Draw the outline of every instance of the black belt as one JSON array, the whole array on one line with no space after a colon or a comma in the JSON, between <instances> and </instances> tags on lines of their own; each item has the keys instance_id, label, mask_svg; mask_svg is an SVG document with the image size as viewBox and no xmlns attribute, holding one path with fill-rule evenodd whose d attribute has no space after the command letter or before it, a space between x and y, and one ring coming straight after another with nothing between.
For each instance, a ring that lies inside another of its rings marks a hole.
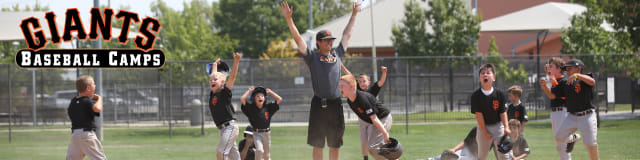
<instances>
[{"instance_id":1,"label":"black belt","mask_svg":"<svg viewBox=\"0 0 640 160\"><path fill-rule=\"evenodd\" d=\"M580 112L571 112L570 114L577 116L583 116L588 114L593 113L593 110L589 109L591 110L588 110Z\"/></svg>"},{"instance_id":2,"label":"black belt","mask_svg":"<svg viewBox=\"0 0 640 160\"><path fill-rule=\"evenodd\" d=\"M227 121L219 125L217 125L218 130L219 129L222 129L227 126L232 125L230 123L234 121L235 120L231 120Z\"/></svg>"},{"instance_id":3,"label":"black belt","mask_svg":"<svg viewBox=\"0 0 640 160\"><path fill-rule=\"evenodd\" d=\"M563 111L564 107L551 107L552 112Z\"/></svg>"},{"instance_id":4,"label":"black belt","mask_svg":"<svg viewBox=\"0 0 640 160\"><path fill-rule=\"evenodd\" d=\"M322 108L326 108L328 105L328 103L340 103L341 99L339 98L321 98L317 96L315 96L312 98L320 100L320 105L321 103Z\"/></svg>"},{"instance_id":5,"label":"black belt","mask_svg":"<svg viewBox=\"0 0 640 160\"><path fill-rule=\"evenodd\" d=\"M95 133L96 129L97 128L74 128L76 129L73 128L71 129L73 134L73 130L78 129L82 129L84 131L94 131Z\"/></svg>"},{"instance_id":6,"label":"black belt","mask_svg":"<svg viewBox=\"0 0 640 160\"><path fill-rule=\"evenodd\" d=\"M255 129L255 132L269 132L270 130L270 128L265 128L267 129Z\"/></svg>"}]
</instances>

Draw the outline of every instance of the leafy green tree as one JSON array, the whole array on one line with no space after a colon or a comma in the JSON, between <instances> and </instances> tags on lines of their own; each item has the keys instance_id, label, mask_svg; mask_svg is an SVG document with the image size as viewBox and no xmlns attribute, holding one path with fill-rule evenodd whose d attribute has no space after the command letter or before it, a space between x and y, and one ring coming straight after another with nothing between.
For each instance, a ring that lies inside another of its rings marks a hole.
<instances>
[{"instance_id":1,"label":"leafy green tree","mask_svg":"<svg viewBox=\"0 0 640 160\"><path fill-rule=\"evenodd\" d=\"M601 0L597 1L587 0L571 0L572 2L577 3L593 3L590 5L596 5L601 8L605 18L607 22L612 24L614 29L618 31L623 31L629 33L634 46L633 50L637 52L640 47L640 14L638 14L640 10L640 1L636 0Z\"/></svg>"},{"instance_id":2,"label":"leafy green tree","mask_svg":"<svg viewBox=\"0 0 640 160\"><path fill-rule=\"evenodd\" d=\"M490 47L488 51L490 53L488 53L490 57L488 58L488 62L493 64L496 65L496 76L502 78L507 82L513 82L511 83L522 82L522 83L526 82L528 75L523 65L521 64L516 68L509 67L509 61L504 59L502 54L498 51L498 47L495 40L495 37L492 37L490 43Z\"/></svg>"},{"instance_id":3,"label":"leafy green tree","mask_svg":"<svg viewBox=\"0 0 640 160\"><path fill-rule=\"evenodd\" d=\"M232 40L237 40L241 51L245 53L245 57L257 58L267 50L270 42L277 40L284 39L289 36L287 25L281 17L279 9L279 1L275 0L219 0L219 13L214 14L215 26L220 35L229 36ZM348 0L313 0L313 23L317 25L326 23L331 20L348 13L351 6ZM308 2L307 0L289 2L290 5L294 7L293 17L299 17L294 20L302 33L308 29Z\"/></svg>"},{"instance_id":4,"label":"leafy green tree","mask_svg":"<svg viewBox=\"0 0 640 160\"><path fill-rule=\"evenodd\" d=\"M634 49L629 33L625 31L619 32L609 32L600 26L604 21L606 16L599 7L594 0L589 0L586 4L588 10L579 15L573 16L571 20L572 26L566 29L561 37L563 44L561 50L562 54L572 54L576 55L587 54L596 54L601 56L578 56L585 64L587 70L600 73L605 72L616 72L625 71L632 75L638 75L640 70L628 69L628 64L638 64L638 60L637 56L614 56L609 54L618 54L631 53Z\"/></svg>"}]
</instances>

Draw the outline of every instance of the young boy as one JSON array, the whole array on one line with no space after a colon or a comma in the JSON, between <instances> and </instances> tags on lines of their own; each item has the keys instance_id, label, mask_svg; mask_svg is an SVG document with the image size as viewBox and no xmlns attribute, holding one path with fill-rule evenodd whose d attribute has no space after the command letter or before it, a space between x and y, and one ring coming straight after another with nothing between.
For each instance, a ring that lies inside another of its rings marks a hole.
<instances>
[{"instance_id":1,"label":"young boy","mask_svg":"<svg viewBox=\"0 0 640 160\"><path fill-rule=\"evenodd\" d=\"M522 135L520 131L521 131L520 121L516 119L510 119L509 121L509 125L510 129L512 132L510 136L513 142L513 146L511 151L509 152L509 156L510 160L522 160L527 157L530 153L530 150L527 142L523 135Z\"/></svg>"},{"instance_id":2,"label":"young boy","mask_svg":"<svg viewBox=\"0 0 640 160\"><path fill-rule=\"evenodd\" d=\"M360 119L366 122L365 126L360 126L366 128L366 138L368 143L368 147L367 149L372 156L376 159L387 159L383 156L378 154L377 150L374 147L375 145L383 142L386 143L390 143L389 132L392 122L392 118L389 110L381 105L383 104L377 102L376 98L372 95L366 92L357 90L356 81L355 77L352 75L345 75L340 78L339 84L339 88L342 94L342 96L347 98L349 106ZM368 155L363 154L364 160L368 159Z\"/></svg>"},{"instance_id":3,"label":"young boy","mask_svg":"<svg viewBox=\"0 0 640 160\"><path fill-rule=\"evenodd\" d=\"M575 142L581 137L574 134L576 130L579 130L584 137L583 142L592 160L599 159L597 143L597 120L594 111L595 107L592 103L593 95L593 87L595 86L596 82L591 74L582 74L584 63L577 59L571 59L565 66L568 76L566 85L562 85L561 91L562 90L566 99L566 103L567 109L570 114L561 123L555 136L556 141L563 143L570 143Z\"/></svg>"},{"instance_id":4,"label":"young boy","mask_svg":"<svg viewBox=\"0 0 640 160\"><path fill-rule=\"evenodd\" d=\"M367 81L365 86L363 83L357 83L356 85L358 90L361 91L365 91L371 94L376 98L378 94L386 79L387 68L385 66L381 66L382 75L380 80L375 84L377 85L373 85L367 89L367 86L370 84L368 75L364 74L360 74L359 78L360 77L365 77L366 79L362 78ZM362 153L364 157L368 157L368 142L366 133L367 129L368 123L364 121L361 119L359 119L360 132L361 150ZM341 65L342 70L345 74L346 75L354 75L343 65ZM360 81L360 79L357 80Z\"/></svg>"},{"instance_id":5,"label":"young boy","mask_svg":"<svg viewBox=\"0 0 640 160\"><path fill-rule=\"evenodd\" d=\"M254 131L251 125L248 125L245 130L244 133L244 138L246 139L241 140L238 144L242 160L254 160L255 156L255 150L254 139L253 137Z\"/></svg>"},{"instance_id":6,"label":"young boy","mask_svg":"<svg viewBox=\"0 0 640 160\"><path fill-rule=\"evenodd\" d=\"M240 159L240 155L236 145L236 139L239 132L233 116L235 112L231 102L232 93L231 91L233 87L238 68L238 64L242 57L242 54L234 53L234 63L232 71L228 81L225 81L227 75L224 73L218 72L218 64L220 64L220 59L217 59L214 63L210 77L209 86L211 90L209 98L209 108L214 121L219 130L220 140L216 150L216 156L218 160L223 160L225 156L235 160Z\"/></svg>"},{"instance_id":7,"label":"young boy","mask_svg":"<svg viewBox=\"0 0 640 160\"><path fill-rule=\"evenodd\" d=\"M564 60L558 57L552 57L545 66L545 71L550 79L545 78L547 77L542 77L540 81L540 85L543 89L545 93L550 99L551 114L550 115L552 130L554 135L557 133L558 129L562 122L567 116L567 111L565 99L563 91L561 90L566 84L566 79L563 75L563 69L565 65ZM561 143L556 141L556 150L558 153L561 160L570 160L571 156L570 152L571 152L575 143ZM547 81L551 82L552 87L551 88L547 85Z\"/></svg>"},{"instance_id":8,"label":"young boy","mask_svg":"<svg viewBox=\"0 0 640 160\"><path fill-rule=\"evenodd\" d=\"M520 123L522 127L518 127L520 128L520 132L523 133L524 131L525 124L528 120L528 117L526 112L526 108L522 104L520 100L520 98L522 94L522 89L519 85L514 85L508 89L508 93L509 99L511 102L508 107L507 110L508 119L510 120L513 119L517 119Z\"/></svg>"},{"instance_id":9,"label":"young boy","mask_svg":"<svg viewBox=\"0 0 640 160\"><path fill-rule=\"evenodd\" d=\"M368 75L364 73L358 75L357 82L358 90L365 91L370 93L376 97L377 97L379 92L381 88L384 84L386 80L387 74L387 67L383 66L380 67L382 74L379 80L374 84L376 85L370 85L371 83L369 75ZM345 75L352 75L352 74L343 64L341 67Z\"/></svg>"},{"instance_id":10,"label":"young boy","mask_svg":"<svg viewBox=\"0 0 640 160\"><path fill-rule=\"evenodd\" d=\"M240 100L242 104L241 108L243 112L248 118L251 124L254 128L254 143L256 151L255 156L256 160L270 160L270 122L273 116L279 109L279 104L281 103L282 99L278 94L269 89L266 89L262 87L250 87L243 95ZM274 97L275 101L267 103L266 98L266 94ZM251 95L251 101L246 101L250 93Z\"/></svg>"},{"instance_id":11,"label":"young boy","mask_svg":"<svg viewBox=\"0 0 640 160\"><path fill-rule=\"evenodd\" d=\"M505 111L505 106L506 98L502 91L495 89L492 85L495 80L495 67L491 64L485 64L480 67L479 74L479 80L482 86L471 95L471 112L475 114L478 125L476 139L478 146L478 159L483 160L487 158L492 144L498 160L504 160L508 158L508 154L498 153L496 144L499 144L501 137L505 135L509 135L511 131L510 130L507 123L507 115Z\"/></svg>"},{"instance_id":12,"label":"young boy","mask_svg":"<svg viewBox=\"0 0 640 160\"><path fill-rule=\"evenodd\" d=\"M104 153L101 142L96 136L95 132L96 128L94 121L95 116L98 116L102 109L102 98L98 95L94 93L96 86L92 77L88 76L81 76L76 81L76 88L79 94L78 96L72 98L67 111L72 125L72 132L71 141L68 147L66 160L83 160L85 155L94 160L103 160L107 159Z\"/></svg>"}]
</instances>

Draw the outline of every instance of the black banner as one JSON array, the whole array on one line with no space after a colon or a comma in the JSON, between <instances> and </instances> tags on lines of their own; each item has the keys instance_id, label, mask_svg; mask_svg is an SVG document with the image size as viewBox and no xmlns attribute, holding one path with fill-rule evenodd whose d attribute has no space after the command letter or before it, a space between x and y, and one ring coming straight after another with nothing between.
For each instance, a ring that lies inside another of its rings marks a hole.
<instances>
[{"instance_id":1,"label":"black banner","mask_svg":"<svg viewBox=\"0 0 640 160\"><path fill-rule=\"evenodd\" d=\"M15 57L15 61L17 65L23 68L159 68L163 66L165 62L165 54L160 50L150 50L146 52L141 50L133 49L54 49L50 50L44 49L36 51L28 50L19 50Z\"/></svg>"}]
</instances>

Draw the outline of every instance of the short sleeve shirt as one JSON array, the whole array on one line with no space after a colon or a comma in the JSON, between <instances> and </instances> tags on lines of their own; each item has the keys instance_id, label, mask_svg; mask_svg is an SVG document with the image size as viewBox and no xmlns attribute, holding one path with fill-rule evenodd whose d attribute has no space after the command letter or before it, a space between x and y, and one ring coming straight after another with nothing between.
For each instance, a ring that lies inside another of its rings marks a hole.
<instances>
[{"instance_id":1,"label":"short sleeve shirt","mask_svg":"<svg viewBox=\"0 0 640 160\"><path fill-rule=\"evenodd\" d=\"M227 85L225 85L222 90L216 93L210 92L209 101L209 108L214 121L217 126L221 125L221 124L231 120L234 120L233 113L235 113L234 109L231 103L232 93L230 89L225 86Z\"/></svg>"},{"instance_id":2,"label":"short sleeve shirt","mask_svg":"<svg viewBox=\"0 0 640 160\"><path fill-rule=\"evenodd\" d=\"M482 89L478 89L471 95L471 113L481 112L483 115L484 121L486 125L495 124L500 122L499 114L504 113L506 109L505 106L505 102L506 98L502 91L495 89L492 93L488 95L484 95L481 90Z\"/></svg>"},{"instance_id":3,"label":"short sleeve shirt","mask_svg":"<svg viewBox=\"0 0 640 160\"><path fill-rule=\"evenodd\" d=\"M588 85L583 80L576 79L572 84L566 85L563 89L566 97L566 101L567 107L568 112L580 112L595 108L591 101L593 100L593 86ZM588 75L592 77L589 73Z\"/></svg>"},{"instance_id":4,"label":"short sleeve shirt","mask_svg":"<svg viewBox=\"0 0 640 160\"><path fill-rule=\"evenodd\" d=\"M99 114L93 111L93 105L97 102L86 96L81 97L75 97L71 99L67 112L72 124L72 129L82 129L84 128L89 129L94 129L97 127L94 123L94 118Z\"/></svg>"},{"instance_id":5,"label":"short sleeve shirt","mask_svg":"<svg viewBox=\"0 0 640 160\"><path fill-rule=\"evenodd\" d=\"M524 137L520 136L514 143L513 149L512 149L514 156L516 156L517 157L522 155L523 154L528 154L530 153L530 149L526 140Z\"/></svg>"},{"instance_id":6,"label":"short sleeve shirt","mask_svg":"<svg viewBox=\"0 0 640 160\"><path fill-rule=\"evenodd\" d=\"M328 56L323 55L314 51L310 49L307 50L307 55L303 57L305 62L309 68L311 75L312 84L315 96L322 98L338 98L342 96L338 88L338 85L341 73L341 67L342 63L341 60L345 54L345 50L341 43L339 46L331 51Z\"/></svg>"},{"instance_id":7,"label":"short sleeve shirt","mask_svg":"<svg viewBox=\"0 0 640 160\"><path fill-rule=\"evenodd\" d=\"M507 111L508 119L516 119L522 123L528 121L528 118L525 107L524 107L521 102L519 105L509 104Z\"/></svg>"},{"instance_id":8,"label":"short sleeve shirt","mask_svg":"<svg viewBox=\"0 0 640 160\"><path fill-rule=\"evenodd\" d=\"M355 112L358 117L362 120L368 123L372 124L372 119L371 121L370 116L375 114L379 119L383 118L389 115L390 111L386 108L382 106L382 104L378 102L377 101L375 97L369 93L362 91L356 91L356 99L352 102L348 100L348 103L353 112Z\"/></svg>"},{"instance_id":9,"label":"short sleeve shirt","mask_svg":"<svg viewBox=\"0 0 640 160\"><path fill-rule=\"evenodd\" d=\"M279 109L279 105L274 101L266 104L264 104L262 108L258 108L254 103L247 103L241 107L241 108L243 112L249 119L251 125L256 129L266 129L270 127L270 122L273 116Z\"/></svg>"}]
</instances>

